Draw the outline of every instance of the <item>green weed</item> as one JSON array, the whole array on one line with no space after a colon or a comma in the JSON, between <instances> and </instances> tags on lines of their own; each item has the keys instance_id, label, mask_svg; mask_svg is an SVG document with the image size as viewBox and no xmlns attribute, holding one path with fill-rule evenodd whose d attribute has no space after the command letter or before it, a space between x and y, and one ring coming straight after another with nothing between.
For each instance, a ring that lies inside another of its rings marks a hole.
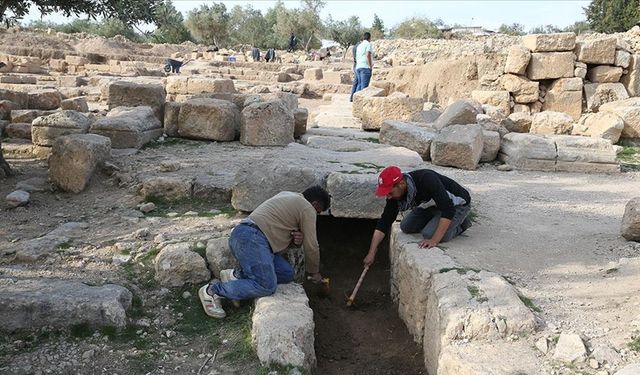
<instances>
[{"instance_id":1,"label":"green weed","mask_svg":"<svg viewBox=\"0 0 640 375\"><path fill-rule=\"evenodd\" d=\"M525 306L529 308L531 310L535 312L540 313L542 312L542 309L533 303L531 299L523 295L519 294L518 295L518 296Z\"/></svg>"},{"instance_id":2,"label":"green weed","mask_svg":"<svg viewBox=\"0 0 640 375\"><path fill-rule=\"evenodd\" d=\"M365 138L362 140L369 142L379 144L379 139L375 138Z\"/></svg>"},{"instance_id":3,"label":"green weed","mask_svg":"<svg viewBox=\"0 0 640 375\"><path fill-rule=\"evenodd\" d=\"M618 154L618 159L623 169L628 170L640 171L640 147L626 146L622 145L623 149L621 153Z\"/></svg>"},{"instance_id":4,"label":"green weed","mask_svg":"<svg viewBox=\"0 0 640 375\"><path fill-rule=\"evenodd\" d=\"M632 350L638 352L640 352L640 336L638 336L629 343L628 342L628 347Z\"/></svg>"}]
</instances>

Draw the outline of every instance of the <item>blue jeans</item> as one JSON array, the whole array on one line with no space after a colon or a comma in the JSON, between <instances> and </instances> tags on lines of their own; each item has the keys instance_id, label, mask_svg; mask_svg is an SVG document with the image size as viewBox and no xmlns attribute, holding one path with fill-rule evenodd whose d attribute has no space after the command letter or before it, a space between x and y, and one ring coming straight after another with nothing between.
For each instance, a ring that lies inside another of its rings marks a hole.
<instances>
[{"instance_id":1,"label":"blue jeans","mask_svg":"<svg viewBox=\"0 0 640 375\"><path fill-rule=\"evenodd\" d=\"M209 287L218 295L232 300L251 299L271 295L276 292L277 284L290 283L294 278L294 268L280 255L274 254L264 233L254 224L241 223L232 230L229 240L230 250L240 265L241 269L234 272L238 280L213 284Z\"/></svg>"},{"instance_id":2,"label":"blue jeans","mask_svg":"<svg viewBox=\"0 0 640 375\"><path fill-rule=\"evenodd\" d=\"M360 91L368 87L372 74L372 70L369 68L359 68L356 72L358 80L358 85L356 91Z\"/></svg>"},{"instance_id":3,"label":"blue jeans","mask_svg":"<svg viewBox=\"0 0 640 375\"><path fill-rule=\"evenodd\" d=\"M357 72L354 69L354 76L351 93L350 100L350 102L353 102L353 96L358 90L357 91L359 81Z\"/></svg>"},{"instance_id":4,"label":"blue jeans","mask_svg":"<svg viewBox=\"0 0 640 375\"><path fill-rule=\"evenodd\" d=\"M411 210L402 220L400 224L401 230L406 233L416 233L420 232L425 239L432 238L438 226L441 216L441 211L434 206L426 208L418 207ZM465 205L461 206L455 206L455 212L448 229L440 242L447 242L464 231L461 225L468 215L471 209L471 205Z\"/></svg>"}]
</instances>

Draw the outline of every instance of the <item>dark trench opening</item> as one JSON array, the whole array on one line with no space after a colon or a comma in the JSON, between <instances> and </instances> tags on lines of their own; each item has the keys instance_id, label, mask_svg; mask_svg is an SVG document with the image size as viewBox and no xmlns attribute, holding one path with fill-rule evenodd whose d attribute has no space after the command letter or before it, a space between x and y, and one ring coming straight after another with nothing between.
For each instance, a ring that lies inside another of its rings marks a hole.
<instances>
[{"instance_id":1,"label":"dark trench opening","mask_svg":"<svg viewBox=\"0 0 640 375\"><path fill-rule=\"evenodd\" d=\"M321 253L322 276L330 278L330 292L328 297L320 294L317 289L305 283L314 314L315 328L315 347L317 359L317 368L313 373L322 375L341 374L425 374L422 346L414 342L397 313L397 305L392 302L390 295L390 269L388 236L379 248L375 262L366 275L352 307L347 307L346 302L363 270L362 261L368 251L376 220L335 218L319 215L317 227Z\"/></svg>"}]
</instances>

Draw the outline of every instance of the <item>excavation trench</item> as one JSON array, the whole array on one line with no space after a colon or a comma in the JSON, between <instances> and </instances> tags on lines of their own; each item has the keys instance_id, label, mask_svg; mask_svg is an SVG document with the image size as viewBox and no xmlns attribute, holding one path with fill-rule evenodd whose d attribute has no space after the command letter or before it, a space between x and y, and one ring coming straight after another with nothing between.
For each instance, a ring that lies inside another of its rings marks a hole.
<instances>
[{"instance_id":1,"label":"excavation trench","mask_svg":"<svg viewBox=\"0 0 640 375\"><path fill-rule=\"evenodd\" d=\"M323 276L330 278L331 288L329 297L320 295L317 290L305 283L314 314L315 328L315 347L317 359L317 368L313 373L326 375L337 374L426 374L421 346L415 343L397 314L397 307L392 301L390 295L390 267L388 255L388 239L381 244L375 263L368 272L352 307L346 307L346 295L351 293L363 269L362 260L367 252L376 221L359 219L343 219L321 216L318 220L318 234L321 250Z\"/></svg>"}]
</instances>

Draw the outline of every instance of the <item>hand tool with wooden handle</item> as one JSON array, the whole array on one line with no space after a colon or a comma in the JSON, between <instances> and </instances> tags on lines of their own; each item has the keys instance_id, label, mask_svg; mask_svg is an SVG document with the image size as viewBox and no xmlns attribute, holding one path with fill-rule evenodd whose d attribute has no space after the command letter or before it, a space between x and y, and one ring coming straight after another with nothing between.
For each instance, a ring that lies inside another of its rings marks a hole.
<instances>
[{"instance_id":1,"label":"hand tool with wooden handle","mask_svg":"<svg viewBox=\"0 0 640 375\"><path fill-rule=\"evenodd\" d=\"M353 303L357 293L369 268L370 267L366 266L365 267L353 291L351 295L348 299L347 302L347 306L352 306Z\"/></svg>"}]
</instances>

